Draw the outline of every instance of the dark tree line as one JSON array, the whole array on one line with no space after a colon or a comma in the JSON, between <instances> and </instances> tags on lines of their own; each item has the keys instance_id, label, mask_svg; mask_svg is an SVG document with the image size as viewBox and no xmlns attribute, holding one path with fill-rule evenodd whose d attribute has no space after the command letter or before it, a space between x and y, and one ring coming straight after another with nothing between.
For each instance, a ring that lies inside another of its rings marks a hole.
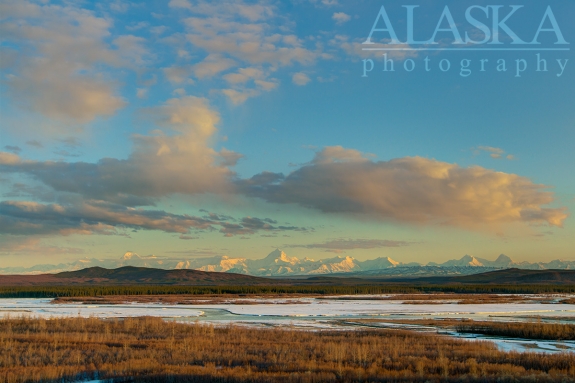
<instances>
[{"instance_id":1,"label":"dark tree line","mask_svg":"<svg viewBox=\"0 0 575 383\"><path fill-rule=\"evenodd\" d=\"M44 298L67 297L89 297L111 295L152 295L175 294L210 295L229 294L233 295L300 294L329 295L341 295L409 293L439 293L492 294L500 293L511 294L566 293L575 293L575 285L407 285L389 284L387 285L335 286L182 286L167 285L131 286L44 286L0 287L0 298Z\"/></svg>"}]
</instances>

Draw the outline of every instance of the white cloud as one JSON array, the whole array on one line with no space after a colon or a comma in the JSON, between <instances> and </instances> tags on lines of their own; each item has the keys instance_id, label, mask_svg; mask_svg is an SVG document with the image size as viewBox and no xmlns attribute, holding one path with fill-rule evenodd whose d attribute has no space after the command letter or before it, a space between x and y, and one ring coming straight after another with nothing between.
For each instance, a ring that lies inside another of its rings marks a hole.
<instances>
[{"instance_id":1,"label":"white cloud","mask_svg":"<svg viewBox=\"0 0 575 383\"><path fill-rule=\"evenodd\" d=\"M230 89L223 89L222 92L225 95L231 100L233 104L237 105L243 103L249 98L254 97L260 94L260 92L254 89L246 89L242 90Z\"/></svg>"},{"instance_id":2,"label":"white cloud","mask_svg":"<svg viewBox=\"0 0 575 383\"><path fill-rule=\"evenodd\" d=\"M82 123L90 121L99 116L109 116L115 114L117 110L125 106L126 102L118 95L118 85L105 68L141 66L148 51L143 46L144 40L135 36L119 36L114 39L112 47L108 41L111 37L112 22L105 18L96 16L93 12L68 4L64 6L52 5L42 5L23 0L8 1L2 3L0 32L6 41L19 45L13 65L5 70L10 74L7 83L10 95L27 108L52 118Z\"/></svg>"},{"instance_id":3,"label":"white cloud","mask_svg":"<svg viewBox=\"0 0 575 383\"><path fill-rule=\"evenodd\" d=\"M269 91L274 89L278 86L278 82L276 80L272 79L271 81L259 80L255 80L254 83L260 88L265 91Z\"/></svg>"},{"instance_id":4,"label":"white cloud","mask_svg":"<svg viewBox=\"0 0 575 383\"><path fill-rule=\"evenodd\" d=\"M309 42L289 32L290 27L283 15L278 15L274 4L257 4L238 1L223 1L216 3L201 1L172 1L170 5L184 10L182 20L186 28L185 38L191 49L183 45L181 35L174 35L165 40L179 49L191 53L180 59L188 62L188 66L182 64L170 70L169 77L173 83L180 83L190 72L199 80L223 78L227 84L217 85L219 93L226 95L235 104L241 103L249 98L277 88L279 84L278 78L271 77L282 67L297 65L311 65L321 56L315 43L311 49L306 46ZM192 58L197 60L197 51L208 54L198 62L189 62Z\"/></svg>"},{"instance_id":5,"label":"white cloud","mask_svg":"<svg viewBox=\"0 0 575 383\"><path fill-rule=\"evenodd\" d=\"M112 10L114 12L123 13L127 11L130 7L130 4L122 1L112 1L114 2L110 3L110 10Z\"/></svg>"},{"instance_id":6,"label":"white cloud","mask_svg":"<svg viewBox=\"0 0 575 383\"><path fill-rule=\"evenodd\" d=\"M347 22L351 19L351 17L343 12L337 12L332 15L332 19L339 25L341 25Z\"/></svg>"},{"instance_id":7,"label":"white cloud","mask_svg":"<svg viewBox=\"0 0 575 383\"><path fill-rule=\"evenodd\" d=\"M478 154L482 151L489 153L490 158L498 159L505 158L509 160L514 160L515 158L512 154L505 155L505 150L504 150L500 148L487 146L479 146L475 149L475 153Z\"/></svg>"},{"instance_id":8,"label":"white cloud","mask_svg":"<svg viewBox=\"0 0 575 383\"><path fill-rule=\"evenodd\" d=\"M252 80L265 78L265 74L263 70L259 68L251 67L246 68L241 68L235 73L230 73L222 77L227 81L227 82L234 85L237 84L244 84Z\"/></svg>"},{"instance_id":9,"label":"white cloud","mask_svg":"<svg viewBox=\"0 0 575 383\"><path fill-rule=\"evenodd\" d=\"M192 9L192 7L191 3L187 0L170 0L168 4L169 7L174 8Z\"/></svg>"},{"instance_id":10,"label":"white cloud","mask_svg":"<svg viewBox=\"0 0 575 383\"><path fill-rule=\"evenodd\" d=\"M328 147L318 153L313 161L285 177L281 174L262 173L249 180L238 181L238 185L247 195L256 196L275 203L293 203L331 213L361 214L378 219L421 224L438 224L494 230L497 226L516 222L531 223L545 223L552 226L561 226L568 215L565 208L554 208L544 206L554 201L553 194L546 190L548 186L535 184L525 177L486 169L478 166L463 168L457 165L419 157L408 157L376 162L367 159L359 152L339 147Z\"/></svg>"},{"instance_id":11,"label":"white cloud","mask_svg":"<svg viewBox=\"0 0 575 383\"><path fill-rule=\"evenodd\" d=\"M150 108L146 112L150 118L155 118L157 123L164 130L156 130L147 135L133 135L133 151L126 160L106 158L94 163L77 162L79 163L25 161L10 153L0 153L0 166L4 171L26 173L39 180L58 191L81 194L83 197L129 204L151 204L150 199L177 193L185 194L206 193L223 193L231 189L229 179L235 174L229 169L240 156L226 150L221 154L210 147L219 121L219 115L209 107L207 100L191 96L169 99L161 106Z\"/></svg>"},{"instance_id":12,"label":"white cloud","mask_svg":"<svg viewBox=\"0 0 575 383\"><path fill-rule=\"evenodd\" d=\"M311 81L309 77L304 73L302 72L297 72L299 73L295 73L292 77L292 81L294 84L302 86L305 85Z\"/></svg>"},{"instance_id":13,"label":"white cloud","mask_svg":"<svg viewBox=\"0 0 575 383\"><path fill-rule=\"evenodd\" d=\"M181 84L185 83L189 84L193 84L194 81L190 77L192 70L192 68L188 66L174 66L168 67L163 69L164 74L170 83L175 84Z\"/></svg>"},{"instance_id":14,"label":"white cloud","mask_svg":"<svg viewBox=\"0 0 575 383\"><path fill-rule=\"evenodd\" d=\"M192 70L193 70L195 76L200 79L209 78L214 76L233 67L236 63L235 61L224 57L218 54L209 54L204 60L197 64L193 66Z\"/></svg>"}]
</instances>

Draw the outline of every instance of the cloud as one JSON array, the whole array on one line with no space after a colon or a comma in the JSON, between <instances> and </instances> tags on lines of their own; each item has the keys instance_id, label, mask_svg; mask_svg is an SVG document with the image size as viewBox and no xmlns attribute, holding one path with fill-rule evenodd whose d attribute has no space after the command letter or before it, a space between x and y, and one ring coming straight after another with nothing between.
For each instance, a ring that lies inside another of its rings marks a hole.
<instances>
[{"instance_id":1,"label":"cloud","mask_svg":"<svg viewBox=\"0 0 575 383\"><path fill-rule=\"evenodd\" d=\"M503 149L495 147L485 146L479 146L473 149L475 154L477 155L481 152L485 152L489 153L489 156L494 159L500 159L505 158L509 160L514 160L515 158L516 157L510 154L505 155L505 151Z\"/></svg>"},{"instance_id":2,"label":"cloud","mask_svg":"<svg viewBox=\"0 0 575 383\"><path fill-rule=\"evenodd\" d=\"M163 69L164 74L170 83L175 84L180 84L184 83L193 84L193 79L189 78L192 70L191 67L181 66L172 66Z\"/></svg>"},{"instance_id":3,"label":"cloud","mask_svg":"<svg viewBox=\"0 0 575 383\"><path fill-rule=\"evenodd\" d=\"M32 63L21 68L19 75L10 79L8 83L12 96L27 105L31 109L52 118L64 120L69 119L79 122L88 122L99 116L111 116L119 109L124 107L126 103L119 97L115 96L112 84L103 79L96 79L81 75L72 75L74 71L70 68L46 62L47 63Z\"/></svg>"},{"instance_id":4,"label":"cloud","mask_svg":"<svg viewBox=\"0 0 575 383\"><path fill-rule=\"evenodd\" d=\"M60 139L57 141L61 142L65 146L71 148L77 148L83 145L81 143L76 137L68 137L66 138Z\"/></svg>"},{"instance_id":5,"label":"cloud","mask_svg":"<svg viewBox=\"0 0 575 383\"><path fill-rule=\"evenodd\" d=\"M3 147L5 148L4 149L12 153L17 154L21 152L23 150L20 147L11 145L7 145Z\"/></svg>"},{"instance_id":6,"label":"cloud","mask_svg":"<svg viewBox=\"0 0 575 383\"><path fill-rule=\"evenodd\" d=\"M122 205L99 201L89 200L66 204L45 204L29 201L0 201L0 232L15 235L68 235L75 234L126 235L126 230L155 230L171 233L179 233L181 239L192 239L196 237L188 236L190 232L218 230L226 236L254 234L259 232L306 231L310 229L291 226L277 225L277 221L268 218L246 217L239 219L227 216L210 215L202 217L192 216L185 214L174 214L160 210L153 210L127 207Z\"/></svg>"},{"instance_id":7,"label":"cloud","mask_svg":"<svg viewBox=\"0 0 575 383\"><path fill-rule=\"evenodd\" d=\"M298 247L312 249L322 249L342 251L344 250L363 249L369 249L389 247L396 247L407 246L411 244L411 242L390 240L366 239L339 239L327 241L321 243L316 243L296 245L286 245L286 247Z\"/></svg>"},{"instance_id":8,"label":"cloud","mask_svg":"<svg viewBox=\"0 0 575 383\"><path fill-rule=\"evenodd\" d=\"M168 27L164 26L154 26L149 29L151 33L152 33L159 36L168 30Z\"/></svg>"},{"instance_id":9,"label":"cloud","mask_svg":"<svg viewBox=\"0 0 575 383\"><path fill-rule=\"evenodd\" d=\"M234 221L236 220L232 217L228 215L224 215L207 211L203 209L200 209L200 212L203 212L208 214L203 217L206 219L213 221L223 221L221 222L228 221Z\"/></svg>"},{"instance_id":10,"label":"cloud","mask_svg":"<svg viewBox=\"0 0 575 383\"><path fill-rule=\"evenodd\" d=\"M339 4L338 0L295 0L298 2L310 3L315 5L316 7L320 6L325 7L330 7L334 6L339 5Z\"/></svg>"},{"instance_id":11,"label":"cloud","mask_svg":"<svg viewBox=\"0 0 575 383\"><path fill-rule=\"evenodd\" d=\"M26 144L30 146L32 146L38 148L43 148L43 144L37 140L28 140L30 141L26 141Z\"/></svg>"},{"instance_id":12,"label":"cloud","mask_svg":"<svg viewBox=\"0 0 575 383\"><path fill-rule=\"evenodd\" d=\"M236 61L226 58L219 54L211 54L197 64L194 65L192 69L196 77L200 79L209 78L214 76L236 65Z\"/></svg>"},{"instance_id":13,"label":"cloud","mask_svg":"<svg viewBox=\"0 0 575 383\"><path fill-rule=\"evenodd\" d=\"M418 56L418 52L406 50L402 51L398 50L385 52L387 56L382 55L381 52L363 50L367 47L361 43L365 42L365 38L359 38L351 39L349 36L338 34L328 41L328 45L331 49L329 52L335 56L339 54L344 53L347 58L353 61L358 61L361 59L371 59L375 61L382 61L386 58L393 61L395 66L401 63L400 62L409 58L414 58ZM387 47L400 48L410 48L410 46L406 44L396 44L394 45L386 45ZM378 46L371 45L369 48L373 48Z\"/></svg>"},{"instance_id":14,"label":"cloud","mask_svg":"<svg viewBox=\"0 0 575 383\"><path fill-rule=\"evenodd\" d=\"M130 7L130 5L132 4L121 1L114 1L110 3L110 10L112 10L114 12L123 13L127 11Z\"/></svg>"},{"instance_id":15,"label":"cloud","mask_svg":"<svg viewBox=\"0 0 575 383\"><path fill-rule=\"evenodd\" d=\"M216 6L206 2L199 1L193 9L195 13L202 16L192 16L183 20L189 31L187 38L195 47L202 49L212 54L221 54L238 61L254 64L290 65L294 63L309 64L313 62L317 55L303 46L303 41L295 35L291 35L272 29L273 21L276 17L272 6L251 5L234 2L219 2Z\"/></svg>"},{"instance_id":16,"label":"cloud","mask_svg":"<svg viewBox=\"0 0 575 383\"><path fill-rule=\"evenodd\" d=\"M439 224L470 228L488 227L492 225L515 223L543 223L553 226L561 226L567 215L566 208L543 207L554 201L553 193L546 191L547 186L535 184L527 178L517 175L494 171L477 166L464 168L454 164L418 157L408 157L376 162L368 160L359 152L339 147L328 147L318 153L310 163L287 175L272 173L261 173L248 180L238 180L237 185L243 193L275 203L292 203L329 213L344 213L366 216L381 220L420 224Z\"/></svg>"},{"instance_id":17,"label":"cloud","mask_svg":"<svg viewBox=\"0 0 575 383\"><path fill-rule=\"evenodd\" d=\"M192 9L192 6L190 2L186 0L170 0L168 4L169 7L174 8Z\"/></svg>"},{"instance_id":18,"label":"cloud","mask_svg":"<svg viewBox=\"0 0 575 383\"><path fill-rule=\"evenodd\" d=\"M357 150L353 149L347 149L340 146L330 146L325 148L317 153L311 162L313 164L321 164L347 162L364 162L368 160L364 154Z\"/></svg>"},{"instance_id":19,"label":"cloud","mask_svg":"<svg viewBox=\"0 0 575 383\"><path fill-rule=\"evenodd\" d=\"M80 157L81 155L81 153L76 153L66 150L62 149L52 152L56 155L62 157Z\"/></svg>"},{"instance_id":20,"label":"cloud","mask_svg":"<svg viewBox=\"0 0 575 383\"><path fill-rule=\"evenodd\" d=\"M0 228L3 233L21 235L36 235L59 234L63 235L78 234L117 234L116 228L123 228L157 230L172 233L188 233L190 229L210 229L212 222L202 218L183 215L172 214L161 211L129 208L121 205L95 201L83 202L71 205L53 204L44 204L28 201L2 201L0 205Z\"/></svg>"},{"instance_id":21,"label":"cloud","mask_svg":"<svg viewBox=\"0 0 575 383\"><path fill-rule=\"evenodd\" d=\"M5 165L14 165L19 163L20 162L20 158L17 154L5 152L0 152L0 166L4 164Z\"/></svg>"},{"instance_id":22,"label":"cloud","mask_svg":"<svg viewBox=\"0 0 575 383\"><path fill-rule=\"evenodd\" d=\"M114 40L116 49L108 41L112 24L108 19L95 16L93 12L72 6L42 5L23 0L12 1L8 0L2 4L0 31L7 42L18 46L13 63L8 69L9 75L6 82L10 95L21 105L51 118L83 123L88 122L99 116L110 116L127 103L116 93L117 84L103 68L129 66L140 63L145 50L141 46L141 39L134 36L120 36Z\"/></svg>"},{"instance_id":23,"label":"cloud","mask_svg":"<svg viewBox=\"0 0 575 383\"><path fill-rule=\"evenodd\" d=\"M504 154L504 150L500 149L500 148L485 146L480 146L476 148L481 151L485 151L489 153L490 153L490 157L495 158L501 158L502 154Z\"/></svg>"},{"instance_id":24,"label":"cloud","mask_svg":"<svg viewBox=\"0 0 575 383\"><path fill-rule=\"evenodd\" d=\"M179 239L186 240L191 240L198 239L200 238L196 236L184 235L186 234L181 234L179 237Z\"/></svg>"},{"instance_id":25,"label":"cloud","mask_svg":"<svg viewBox=\"0 0 575 383\"><path fill-rule=\"evenodd\" d=\"M332 19L339 25L342 25L351 19L351 17L343 12L337 12L332 15Z\"/></svg>"},{"instance_id":26,"label":"cloud","mask_svg":"<svg viewBox=\"0 0 575 383\"><path fill-rule=\"evenodd\" d=\"M31 198L36 200L47 201L56 201L56 193L51 189L43 185L37 185L31 186L27 184L19 182L13 182L10 190L3 193L1 197L8 198L12 198L27 199Z\"/></svg>"},{"instance_id":27,"label":"cloud","mask_svg":"<svg viewBox=\"0 0 575 383\"><path fill-rule=\"evenodd\" d=\"M307 231L310 229L293 226L287 226L277 225L277 221L268 218L264 219L253 217L244 217L238 224L232 223L221 223L223 229L219 230L227 236L239 235L254 234L260 231L274 232L279 231Z\"/></svg>"},{"instance_id":28,"label":"cloud","mask_svg":"<svg viewBox=\"0 0 575 383\"><path fill-rule=\"evenodd\" d=\"M36 254L44 256L49 255L76 254L80 254L84 253L84 250L79 248L63 247L46 244L39 238L3 237L0 236L0 253L13 254L26 254L24 255Z\"/></svg>"},{"instance_id":29,"label":"cloud","mask_svg":"<svg viewBox=\"0 0 575 383\"><path fill-rule=\"evenodd\" d=\"M125 27L127 30L132 31L137 31L143 29L149 29L150 27L150 23L145 21L139 21L141 22L133 23Z\"/></svg>"},{"instance_id":30,"label":"cloud","mask_svg":"<svg viewBox=\"0 0 575 383\"><path fill-rule=\"evenodd\" d=\"M185 8L193 11L194 13L209 17L212 16L221 16L223 15L227 17L232 16L238 17L253 22L262 20L274 14L274 7L271 5L253 3L246 3L242 1L221 1L216 4L208 1L196 1L192 2L187 0L172 0L169 5L173 7L179 6L181 8Z\"/></svg>"},{"instance_id":31,"label":"cloud","mask_svg":"<svg viewBox=\"0 0 575 383\"><path fill-rule=\"evenodd\" d=\"M217 76L214 81L223 78L227 84L211 86L213 91L227 96L233 104L241 104L250 98L275 89L279 86L279 80L271 76L282 67L297 65L311 65L321 56L314 42L313 48L306 47L310 42L289 32L290 25L283 14L278 16L276 6L272 4L257 4L238 1L221 1L216 4L205 1L189 1L175 0L169 3L172 8L182 10L183 14L182 21L186 29L185 39L192 49L183 46L181 34L170 36L169 41L180 49L190 50L194 54L185 57L188 61L192 57L196 60L197 55L208 54L198 62L189 62L170 69L169 77L171 82L183 81L190 73L200 80L212 79Z\"/></svg>"},{"instance_id":32,"label":"cloud","mask_svg":"<svg viewBox=\"0 0 575 383\"><path fill-rule=\"evenodd\" d=\"M130 63L134 66L142 66L146 64L148 58L152 56L145 47L146 40L144 38L132 35L123 35L113 39L113 45L117 47L117 53L126 63Z\"/></svg>"},{"instance_id":33,"label":"cloud","mask_svg":"<svg viewBox=\"0 0 575 383\"><path fill-rule=\"evenodd\" d=\"M292 82L297 85L302 86L303 86L310 82L311 81L309 77L304 73L302 72L297 72L299 73L295 73L292 77Z\"/></svg>"},{"instance_id":34,"label":"cloud","mask_svg":"<svg viewBox=\"0 0 575 383\"><path fill-rule=\"evenodd\" d=\"M174 98L157 107L151 108L145 112L164 130L156 130L147 135L133 135L133 151L126 160L104 158L96 163L78 162L31 161L23 160L11 153L0 152L0 171L27 174L60 192L77 193L88 199L95 199L121 203L153 204L151 199L171 194L222 193L230 188L229 180L234 174L228 167L234 165L241 155L225 149L220 153L210 147L220 116L211 109L205 99L191 96L180 98Z\"/></svg>"},{"instance_id":35,"label":"cloud","mask_svg":"<svg viewBox=\"0 0 575 383\"><path fill-rule=\"evenodd\" d=\"M232 103L236 105L245 102L248 98L257 96L261 93L254 89L247 89L239 91L234 89L222 89L222 93L228 97Z\"/></svg>"},{"instance_id":36,"label":"cloud","mask_svg":"<svg viewBox=\"0 0 575 383\"><path fill-rule=\"evenodd\" d=\"M251 67L247 68L241 68L235 73L230 73L222 77L228 82L233 85L238 84L244 84L250 81L266 78L263 70L259 68Z\"/></svg>"}]
</instances>

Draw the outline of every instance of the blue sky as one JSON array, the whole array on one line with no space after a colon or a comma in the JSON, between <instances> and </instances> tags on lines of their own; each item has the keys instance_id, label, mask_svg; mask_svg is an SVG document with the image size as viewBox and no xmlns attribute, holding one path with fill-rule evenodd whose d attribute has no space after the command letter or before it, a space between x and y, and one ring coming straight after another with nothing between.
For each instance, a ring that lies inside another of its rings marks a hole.
<instances>
[{"instance_id":1,"label":"blue sky","mask_svg":"<svg viewBox=\"0 0 575 383\"><path fill-rule=\"evenodd\" d=\"M387 51L397 70L383 73L382 52L361 50L383 3L400 41L406 41L406 5L416 5L414 20L415 39L425 40L431 37L447 5L459 33L481 41L481 32L465 21L466 8L485 4L470 1L348 2L342 0L217 2L174 0L169 2L3 1L1 5L0 206L0 260L8 266L54 263L86 257L117 258L127 251L169 257L214 255L259 258L279 246L293 256L319 258L348 255L361 259L389 256L401 262L441 261L468 253L493 259L502 252L518 260L573 259L575 179L572 168L575 162L574 59L570 44L559 44L558 29L567 43L575 41L574 3L561 1L500 2L500 20L516 5L522 5L504 25L528 43L542 27L537 45L512 44L514 39L500 25L499 44L470 44L462 48L497 48L503 51ZM453 32L439 31L434 47L455 48ZM477 7L471 13L493 30L494 4L483 15ZM375 47L389 48L387 32L373 32ZM334 249L324 244L339 239L355 240L349 248ZM547 61L548 71L537 71L537 55ZM470 75L461 77L461 63L469 59ZM569 50L507 51L518 47L534 49L560 48ZM375 240L397 241L395 246L374 245ZM442 73L439 61L449 60L451 69ZM497 71L497 60L505 60L508 71ZM549 17L540 25L549 6L558 30ZM375 69L361 77L368 59ZM416 47L405 44L392 47L410 49ZM403 65L416 65L410 73ZM438 28L449 27L445 19Z\"/></svg>"}]
</instances>

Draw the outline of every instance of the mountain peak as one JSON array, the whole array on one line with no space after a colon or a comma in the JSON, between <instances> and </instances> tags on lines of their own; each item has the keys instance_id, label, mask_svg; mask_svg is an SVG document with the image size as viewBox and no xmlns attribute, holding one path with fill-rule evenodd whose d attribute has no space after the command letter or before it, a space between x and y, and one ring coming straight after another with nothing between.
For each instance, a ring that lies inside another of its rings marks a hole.
<instances>
[{"instance_id":1,"label":"mountain peak","mask_svg":"<svg viewBox=\"0 0 575 383\"><path fill-rule=\"evenodd\" d=\"M277 249L273 251L267 255L264 259L265 261L278 263L279 262L286 262L284 263L294 264L299 262L299 259L295 257L289 257L285 252L281 250L276 248Z\"/></svg>"},{"instance_id":2,"label":"mountain peak","mask_svg":"<svg viewBox=\"0 0 575 383\"><path fill-rule=\"evenodd\" d=\"M400 263L396 261L389 257L385 257L384 259L390 263L394 265L398 265Z\"/></svg>"},{"instance_id":3,"label":"mountain peak","mask_svg":"<svg viewBox=\"0 0 575 383\"><path fill-rule=\"evenodd\" d=\"M378 257L378 258L370 260L361 261L360 264L363 270L367 270L380 269L384 269L397 266L400 263L396 261L389 257Z\"/></svg>"},{"instance_id":4,"label":"mountain peak","mask_svg":"<svg viewBox=\"0 0 575 383\"><path fill-rule=\"evenodd\" d=\"M137 258L141 258L136 253L129 251L124 254L122 259L125 260L129 260L133 258L133 257Z\"/></svg>"},{"instance_id":5,"label":"mountain peak","mask_svg":"<svg viewBox=\"0 0 575 383\"><path fill-rule=\"evenodd\" d=\"M466 255L460 260L467 262L468 265L471 266L483 266L483 265L478 259L471 255Z\"/></svg>"},{"instance_id":6,"label":"mountain peak","mask_svg":"<svg viewBox=\"0 0 575 383\"><path fill-rule=\"evenodd\" d=\"M285 252L284 252L278 248L276 248L276 249L268 254L265 258L270 259L280 258L283 255L281 254L285 255Z\"/></svg>"},{"instance_id":7,"label":"mountain peak","mask_svg":"<svg viewBox=\"0 0 575 383\"><path fill-rule=\"evenodd\" d=\"M442 263L441 266L483 266L483 263L472 255L467 255L467 254L458 260L453 260Z\"/></svg>"},{"instance_id":8,"label":"mountain peak","mask_svg":"<svg viewBox=\"0 0 575 383\"><path fill-rule=\"evenodd\" d=\"M514 261L508 256L504 254L500 254L496 260L495 261L495 262L500 263L504 262L513 263Z\"/></svg>"}]
</instances>

